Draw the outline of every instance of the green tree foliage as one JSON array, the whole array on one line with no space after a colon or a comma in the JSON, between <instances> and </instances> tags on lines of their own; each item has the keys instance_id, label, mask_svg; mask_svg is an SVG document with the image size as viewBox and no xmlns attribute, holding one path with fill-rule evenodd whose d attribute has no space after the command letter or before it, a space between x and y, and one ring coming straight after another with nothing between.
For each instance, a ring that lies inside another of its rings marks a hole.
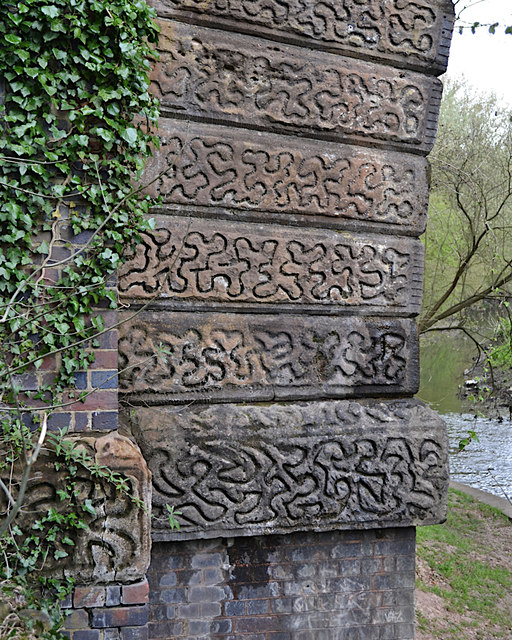
<instances>
[{"instance_id":1,"label":"green tree foliage","mask_svg":"<svg viewBox=\"0 0 512 640\"><path fill-rule=\"evenodd\" d=\"M476 96L464 84L446 82L437 140L431 156L432 182L428 227L424 238L426 253L424 304L419 324L422 332L432 328L465 326L465 312L488 299L506 300L512 293L512 115L502 108L493 96Z\"/></svg>"}]
</instances>

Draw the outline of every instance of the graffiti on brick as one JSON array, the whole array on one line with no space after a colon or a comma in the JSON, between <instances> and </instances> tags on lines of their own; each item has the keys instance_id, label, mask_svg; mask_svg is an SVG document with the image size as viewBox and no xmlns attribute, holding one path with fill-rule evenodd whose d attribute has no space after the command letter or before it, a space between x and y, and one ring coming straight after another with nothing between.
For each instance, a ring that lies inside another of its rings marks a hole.
<instances>
[{"instance_id":1,"label":"graffiti on brick","mask_svg":"<svg viewBox=\"0 0 512 640\"><path fill-rule=\"evenodd\" d=\"M431 146L436 123L435 113L440 100L441 85L437 79L406 71L399 73L387 67L310 51L304 61L303 49L259 42L239 36L176 23L163 32L161 60L153 76L154 89L164 108L182 111L188 115L201 116L274 129L308 130L323 132L337 137L349 135L380 140L410 143L427 152Z\"/></svg>"},{"instance_id":2,"label":"graffiti on brick","mask_svg":"<svg viewBox=\"0 0 512 640\"><path fill-rule=\"evenodd\" d=\"M203 220L192 225L182 219L158 215L155 231L142 234L142 241L119 271L119 290L124 297L152 298L156 293L170 303L180 300L263 303L294 303L339 306L357 306L418 312L421 294L422 246L418 240L407 238L385 240L378 236L344 233L311 231L299 239L295 230L268 225L263 228L255 225L238 224L234 230L231 222Z\"/></svg>"},{"instance_id":3,"label":"graffiti on brick","mask_svg":"<svg viewBox=\"0 0 512 640\"><path fill-rule=\"evenodd\" d=\"M370 151L347 146L294 139L288 140L270 134L263 139L250 132L235 136L232 131L223 128L216 132L211 126L199 124L184 125L166 118L160 123L161 150L149 163L143 181L150 184L146 192L167 204L190 205L285 214L283 221L293 213L395 225L422 232L427 202L427 180L426 163L422 158L393 152Z\"/></svg>"},{"instance_id":4,"label":"graffiti on brick","mask_svg":"<svg viewBox=\"0 0 512 640\"><path fill-rule=\"evenodd\" d=\"M312 39L321 45L345 49L363 50L369 54L392 55L402 55L406 63L411 57L416 60L433 63L438 59L438 47L443 47L451 32L451 7L446 3L427 2L423 0L408 1L392 0L373 0L369 3L356 0L324 0L320 3L308 0L216 0L206 3L202 0L153 0L152 4L162 16L178 11L193 12L206 18L217 17L246 24L256 35L261 27L271 29L273 33L288 37ZM447 53L442 51L438 62L441 66L445 60Z\"/></svg>"},{"instance_id":5,"label":"graffiti on brick","mask_svg":"<svg viewBox=\"0 0 512 640\"><path fill-rule=\"evenodd\" d=\"M147 395L165 395L170 399L197 392L209 398L238 397L242 399L261 399L277 397L320 397L325 394L338 397L382 389L389 393L406 390L413 393L417 386L417 335L414 321L406 319L372 319L352 317L335 318L322 316L273 316L220 313L174 313L166 311L145 311L134 320L121 325L119 342L121 390L143 398Z\"/></svg>"},{"instance_id":6,"label":"graffiti on brick","mask_svg":"<svg viewBox=\"0 0 512 640\"><path fill-rule=\"evenodd\" d=\"M297 527L314 529L334 524L373 523L378 520L417 523L439 516L448 482L446 452L442 422L429 409L414 401L365 405L359 402L333 402L247 407L223 405L184 411L140 409L135 410L137 435L153 475L154 496L153 503L157 516L156 525L158 530L166 529L161 506L170 501L182 511L182 530L218 532L245 529L249 532L267 527L277 530Z\"/></svg>"}]
</instances>

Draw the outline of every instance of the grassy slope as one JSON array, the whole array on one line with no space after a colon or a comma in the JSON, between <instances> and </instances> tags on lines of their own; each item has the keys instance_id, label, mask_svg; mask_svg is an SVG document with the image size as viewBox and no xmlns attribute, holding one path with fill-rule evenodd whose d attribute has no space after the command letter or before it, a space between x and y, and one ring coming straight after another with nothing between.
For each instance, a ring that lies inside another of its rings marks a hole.
<instances>
[{"instance_id":1,"label":"grassy slope","mask_svg":"<svg viewBox=\"0 0 512 640\"><path fill-rule=\"evenodd\" d=\"M418 577L417 589L431 595L418 594L419 609L417 613L418 638L425 640L435 639L450 640L492 640L497 637L512 640L512 526L506 516L496 509L483 504L458 491L450 490L448 520L444 525L418 528L417 534Z\"/></svg>"}]
</instances>

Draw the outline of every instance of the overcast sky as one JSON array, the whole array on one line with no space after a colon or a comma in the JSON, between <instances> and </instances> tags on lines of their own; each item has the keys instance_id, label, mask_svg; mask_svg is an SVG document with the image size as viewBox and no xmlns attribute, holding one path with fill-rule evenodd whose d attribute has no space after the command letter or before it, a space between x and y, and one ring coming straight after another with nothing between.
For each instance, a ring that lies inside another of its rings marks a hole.
<instances>
[{"instance_id":1,"label":"overcast sky","mask_svg":"<svg viewBox=\"0 0 512 640\"><path fill-rule=\"evenodd\" d=\"M482 23L488 23L501 22L494 35L488 34L488 27L482 27L473 35L469 29L461 35L456 31L453 38L448 69L448 74L454 78L464 74L469 82L481 91L493 91L500 96L512 107L512 34L504 34L504 25L512 25L512 0L463 0L468 4L474 5L464 10L461 16L464 21L471 23L478 21ZM463 4L462 0L458 7Z\"/></svg>"}]
</instances>

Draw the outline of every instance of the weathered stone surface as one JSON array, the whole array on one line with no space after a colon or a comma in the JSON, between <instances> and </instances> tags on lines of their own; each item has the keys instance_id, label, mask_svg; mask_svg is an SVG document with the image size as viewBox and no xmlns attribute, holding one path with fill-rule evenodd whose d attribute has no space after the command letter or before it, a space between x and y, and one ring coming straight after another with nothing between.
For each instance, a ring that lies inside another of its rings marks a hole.
<instances>
[{"instance_id":1,"label":"weathered stone surface","mask_svg":"<svg viewBox=\"0 0 512 640\"><path fill-rule=\"evenodd\" d=\"M161 197L164 204L181 212L184 205L222 215L252 216L265 221L275 220L287 224L299 220L325 226L353 225L397 230L401 233L419 234L424 230L428 199L427 161L417 156L389 151L373 150L346 145L196 123L188 123L162 118L159 125L161 148L146 168L143 183L148 185L147 192L154 197Z\"/></svg>"},{"instance_id":2,"label":"weathered stone surface","mask_svg":"<svg viewBox=\"0 0 512 640\"><path fill-rule=\"evenodd\" d=\"M414 394L418 386L417 330L413 320L402 319L312 316L214 313L195 313L159 311L146 311L121 326L119 343L122 392L131 394L130 402L164 403L168 401L187 402L193 399L224 401L353 397L372 394Z\"/></svg>"},{"instance_id":3,"label":"weathered stone surface","mask_svg":"<svg viewBox=\"0 0 512 640\"><path fill-rule=\"evenodd\" d=\"M308 50L306 58L302 48L200 27L163 21L162 26L160 60L153 73L153 87L164 108L188 117L213 119L220 123L231 123L252 128L291 132L340 141L350 138L354 142L399 145L419 153L427 153L433 144L441 95L441 83L437 79L408 71L397 72L385 66Z\"/></svg>"},{"instance_id":4,"label":"weathered stone surface","mask_svg":"<svg viewBox=\"0 0 512 640\"><path fill-rule=\"evenodd\" d=\"M445 0L417 0L412 1L392 0L325 0L318 2L310 0L197 0L151 0L159 15L164 17L192 19L213 27L239 31L308 46L313 46L360 57L389 60L400 66L424 69L429 73L441 73L446 69L454 14L452 3Z\"/></svg>"},{"instance_id":5,"label":"weathered stone surface","mask_svg":"<svg viewBox=\"0 0 512 640\"><path fill-rule=\"evenodd\" d=\"M85 451L97 464L124 475L130 486L130 495L141 500L146 507L146 511L132 502L131 497L117 492L113 484L92 478L88 471L79 465L75 481L79 490L78 504L89 504L91 512L82 513L88 528L75 531L69 530L68 534L74 542L74 546L62 545L61 550L67 553L66 557L57 560L48 556L43 570L53 577L60 575L72 576L79 584L132 582L144 578L150 559L150 526L151 478L147 465L138 448L127 438L115 433L97 437L92 434L69 436L70 440ZM24 504L24 517L17 520L17 524L29 535L34 519L43 517L51 507L58 512L69 513L70 505L68 501L59 499L58 491L67 490L63 470L55 470L55 455L47 451L40 454L29 481ZM6 503L0 503L0 514L5 511ZM22 469L17 471L17 479L21 478ZM3 493L0 498L5 501Z\"/></svg>"},{"instance_id":6,"label":"weathered stone surface","mask_svg":"<svg viewBox=\"0 0 512 640\"><path fill-rule=\"evenodd\" d=\"M183 408L136 408L132 415L132 428L153 475L154 538L161 540L287 532L291 531L405 526L438 522L445 518L445 502L448 480L448 448L443 422L433 411L414 399L383 402L338 401L266 406L219 405ZM181 532L173 533L166 524L165 503L172 503L180 512Z\"/></svg>"},{"instance_id":7,"label":"weathered stone surface","mask_svg":"<svg viewBox=\"0 0 512 640\"><path fill-rule=\"evenodd\" d=\"M210 310L214 303L221 304L223 309L266 305L270 310L278 309L316 311L324 307L329 311L359 309L367 313L410 315L419 312L422 290L423 246L419 240L366 234L309 230L307 234L298 234L297 230L273 225L259 225L219 220L187 220L170 216L157 216L155 232L143 234L142 242L133 255L122 267L119 274L119 290L124 298L146 299L158 297L159 301L167 306L177 306L180 301L208 304Z\"/></svg>"}]
</instances>

